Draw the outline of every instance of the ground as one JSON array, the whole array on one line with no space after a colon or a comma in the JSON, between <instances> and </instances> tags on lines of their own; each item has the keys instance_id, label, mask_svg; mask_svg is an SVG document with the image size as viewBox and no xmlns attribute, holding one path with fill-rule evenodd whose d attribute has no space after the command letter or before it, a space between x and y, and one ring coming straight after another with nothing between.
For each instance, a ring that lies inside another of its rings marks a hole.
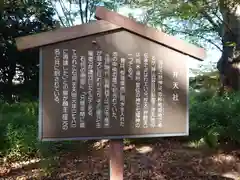
<instances>
[{"instance_id":1,"label":"ground","mask_svg":"<svg viewBox=\"0 0 240 180\"><path fill-rule=\"evenodd\" d=\"M211 150L203 148L199 149L187 147L185 144L177 141L164 140L158 143L150 143L138 145L131 144L124 147L124 171L124 179L133 180L214 180L240 180L240 150L234 149L222 151ZM59 157L56 157L54 162L58 162L51 174L47 175L43 168L44 160L34 159L24 163L18 162L7 165L0 166L0 180L32 180L37 179L48 180L101 180L108 179L108 142L105 142L105 144L101 143L96 144L97 147L86 152L77 152L65 153Z\"/></svg>"}]
</instances>

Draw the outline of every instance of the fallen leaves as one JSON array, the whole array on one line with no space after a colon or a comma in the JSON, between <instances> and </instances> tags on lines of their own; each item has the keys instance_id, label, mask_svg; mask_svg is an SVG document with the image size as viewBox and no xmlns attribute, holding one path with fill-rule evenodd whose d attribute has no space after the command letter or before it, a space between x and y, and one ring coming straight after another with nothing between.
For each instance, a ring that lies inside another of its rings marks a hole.
<instances>
[{"instance_id":1,"label":"fallen leaves","mask_svg":"<svg viewBox=\"0 0 240 180\"><path fill-rule=\"evenodd\" d=\"M239 158L233 154L206 154L199 150L195 149L186 148L178 142L166 141L160 143L140 146L134 145L124 146L124 179L131 180L199 180L212 180L218 179L222 180L226 179L227 180L237 178L240 172L237 173L240 160ZM107 180L109 176L109 169L108 150L107 141L96 144L98 150L92 150L90 155L82 154L76 152L65 154L57 159L59 165L55 170L56 172L50 176L42 176L41 179L72 180ZM5 180L16 179L16 177L30 179L36 179L41 167L33 166L33 169L24 169L24 164L23 166L18 172L13 173L9 172L5 169L4 173L0 174L0 179ZM4 170L1 166L0 173ZM28 161L34 164L35 162Z\"/></svg>"}]
</instances>

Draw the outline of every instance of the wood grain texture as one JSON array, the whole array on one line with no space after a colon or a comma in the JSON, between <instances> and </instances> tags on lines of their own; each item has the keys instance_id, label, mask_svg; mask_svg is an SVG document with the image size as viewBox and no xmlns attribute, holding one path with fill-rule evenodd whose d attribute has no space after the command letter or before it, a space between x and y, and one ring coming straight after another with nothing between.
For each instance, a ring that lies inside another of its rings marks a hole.
<instances>
[{"instance_id":1,"label":"wood grain texture","mask_svg":"<svg viewBox=\"0 0 240 180\"><path fill-rule=\"evenodd\" d=\"M78 38L104 32L113 30L120 29L120 27L116 25L103 20L98 21L87 24L84 24L71 27L63 28L58 29L53 31L45 32L33 35L32 35L16 38L16 43L18 50L21 50L33 48L42 46L55 43Z\"/></svg>"},{"instance_id":2,"label":"wood grain texture","mask_svg":"<svg viewBox=\"0 0 240 180\"><path fill-rule=\"evenodd\" d=\"M110 160L109 164L110 172L110 180L123 180L124 168L124 158L123 147L124 149L123 139L118 139L120 140L110 140L110 146L109 150Z\"/></svg>"},{"instance_id":3,"label":"wood grain texture","mask_svg":"<svg viewBox=\"0 0 240 180\"><path fill-rule=\"evenodd\" d=\"M153 28L148 27L142 24L140 24L122 15L118 14L103 7L97 7L95 17L100 20L104 20L117 25L129 31L137 34L144 37L173 49L182 53L190 56L199 60L204 60L205 56L206 56L205 51L204 49L188 43L180 39L178 39L165 33L164 33Z\"/></svg>"}]
</instances>

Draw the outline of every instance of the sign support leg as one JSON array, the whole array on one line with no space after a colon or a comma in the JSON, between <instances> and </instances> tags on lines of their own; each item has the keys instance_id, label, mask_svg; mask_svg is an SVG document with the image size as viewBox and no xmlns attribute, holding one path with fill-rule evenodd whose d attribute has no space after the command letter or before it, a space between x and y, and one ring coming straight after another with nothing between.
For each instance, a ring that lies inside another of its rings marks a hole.
<instances>
[{"instance_id":1,"label":"sign support leg","mask_svg":"<svg viewBox=\"0 0 240 180\"><path fill-rule=\"evenodd\" d=\"M110 157L109 167L110 173L110 180L123 180L124 164L123 147L124 147L123 143L123 139L118 139L120 140L110 140L110 153L109 151Z\"/></svg>"}]
</instances>

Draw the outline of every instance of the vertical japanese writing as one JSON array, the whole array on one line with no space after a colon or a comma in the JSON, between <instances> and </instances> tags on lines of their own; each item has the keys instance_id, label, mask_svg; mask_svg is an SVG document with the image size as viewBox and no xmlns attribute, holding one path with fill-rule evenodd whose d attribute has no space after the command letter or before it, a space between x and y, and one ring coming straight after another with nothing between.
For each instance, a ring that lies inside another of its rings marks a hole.
<instances>
[{"instance_id":1,"label":"vertical japanese writing","mask_svg":"<svg viewBox=\"0 0 240 180\"><path fill-rule=\"evenodd\" d=\"M93 116L93 103L92 105L93 99L93 51L88 51L88 114L89 116Z\"/></svg>"},{"instance_id":2,"label":"vertical japanese writing","mask_svg":"<svg viewBox=\"0 0 240 180\"><path fill-rule=\"evenodd\" d=\"M174 81L173 82L173 90L174 90L172 99L174 100L172 101L176 101L174 102L179 101L178 89L179 89L177 78L178 78L178 72L173 72L173 77Z\"/></svg>"},{"instance_id":3,"label":"vertical japanese writing","mask_svg":"<svg viewBox=\"0 0 240 180\"><path fill-rule=\"evenodd\" d=\"M81 56L80 59L80 89L84 89L84 88L86 84L86 60L85 56Z\"/></svg>"},{"instance_id":4,"label":"vertical japanese writing","mask_svg":"<svg viewBox=\"0 0 240 180\"><path fill-rule=\"evenodd\" d=\"M144 80L143 89L144 93L143 100L143 128L147 128L148 126L148 113L149 115L148 106L148 85L149 87L148 80L148 53L144 53Z\"/></svg>"},{"instance_id":5,"label":"vertical japanese writing","mask_svg":"<svg viewBox=\"0 0 240 180\"><path fill-rule=\"evenodd\" d=\"M118 72L118 54L117 52L113 52L112 55L112 116L113 120L117 120L117 82L118 76L117 78Z\"/></svg>"},{"instance_id":6,"label":"vertical japanese writing","mask_svg":"<svg viewBox=\"0 0 240 180\"><path fill-rule=\"evenodd\" d=\"M86 97L85 93L87 92L82 93L81 91L80 100L80 109L79 113L80 123L80 128L85 128L85 119L86 113L85 115L86 101ZM86 60L85 56L81 56L80 59L80 89L84 90L85 89L86 81Z\"/></svg>"},{"instance_id":7,"label":"vertical japanese writing","mask_svg":"<svg viewBox=\"0 0 240 180\"><path fill-rule=\"evenodd\" d=\"M133 80L133 69L132 66L133 68L133 63L134 57L133 59L132 54L128 54L128 78L131 80Z\"/></svg>"},{"instance_id":8,"label":"vertical japanese writing","mask_svg":"<svg viewBox=\"0 0 240 180\"><path fill-rule=\"evenodd\" d=\"M157 82L157 90L158 88L157 97L157 116L158 120L157 125L158 127L162 127L163 113L163 61L161 60L159 60L158 65Z\"/></svg>"},{"instance_id":9,"label":"vertical japanese writing","mask_svg":"<svg viewBox=\"0 0 240 180\"><path fill-rule=\"evenodd\" d=\"M110 123L109 122L109 104L110 88L110 58L109 54L107 54L105 55L104 70L104 128L108 128Z\"/></svg>"},{"instance_id":10,"label":"vertical japanese writing","mask_svg":"<svg viewBox=\"0 0 240 180\"><path fill-rule=\"evenodd\" d=\"M69 126L68 119L68 114L69 102L68 104L69 96L68 98L69 94L68 79L69 77L68 72L69 60L68 49L63 49L63 73L62 77L63 81L63 90L62 95L63 93L62 108L63 109L62 116L62 130L68 130Z\"/></svg>"},{"instance_id":11,"label":"vertical japanese writing","mask_svg":"<svg viewBox=\"0 0 240 180\"><path fill-rule=\"evenodd\" d=\"M136 106L135 117L135 126L136 128L140 128L141 116L141 89L140 91L141 83L141 64L140 53L136 53L136 73L135 78L136 84L135 91L136 97L135 102Z\"/></svg>"},{"instance_id":12,"label":"vertical japanese writing","mask_svg":"<svg viewBox=\"0 0 240 180\"><path fill-rule=\"evenodd\" d=\"M60 68L59 70L60 64L60 51L59 49L55 49L54 52L54 56L55 54L54 59L54 93L53 91L54 95L54 101L58 103L60 103L60 89L59 91L60 85Z\"/></svg>"},{"instance_id":13,"label":"vertical japanese writing","mask_svg":"<svg viewBox=\"0 0 240 180\"><path fill-rule=\"evenodd\" d=\"M76 128L76 123L77 107L77 54L75 49L72 49L72 88L71 92L72 104L71 111L72 117L71 126L72 128Z\"/></svg>"},{"instance_id":14,"label":"vertical japanese writing","mask_svg":"<svg viewBox=\"0 0 240 180\"><path fill-rule=\"evenodd\" d=\"M151 110L151 120L150 125L153 129L156 125L155 119L156 115L155 116L156 108L156 83L155 85L156 81L156 61L155 56L152 56L151 63L151 105L152 103Z\"/></svg>"},{"instance_id":15,"label":"vertical japanese writing","mask_svg":"<svg viewBox=\"0 0 240 180\"><path fill-rule=\"evenodd\" d=\"M125 111L125 90L126 92L125 87L125 58L121 58L120 63L120 127L124 127L125 119L124 115Z\"/></svg>"},{"instance_id":16,"label":"vertical japanese writing","mask_svg":"<svg viewBox=\"0 0 240 180\"><path fill-rule=\"evenodd\" d=\"M96 91L96 128L101 128L102 126L102 105L101 107L102 103L102 51L97 51L97 74Z\"/></svg>"},{"instance_id":17,"label":"vertical japanese writing","mask_svg":"<svg viewBox=\"0 0 240 180\"><path fill-rule=\"evenodd\" d=\"M80 128L85 128L85 115L86 117L85 110L86 102L85 98L85 94L81 94L80 97L80 115L79 113L80 117Z\"/></svg>"}]
</instances>

